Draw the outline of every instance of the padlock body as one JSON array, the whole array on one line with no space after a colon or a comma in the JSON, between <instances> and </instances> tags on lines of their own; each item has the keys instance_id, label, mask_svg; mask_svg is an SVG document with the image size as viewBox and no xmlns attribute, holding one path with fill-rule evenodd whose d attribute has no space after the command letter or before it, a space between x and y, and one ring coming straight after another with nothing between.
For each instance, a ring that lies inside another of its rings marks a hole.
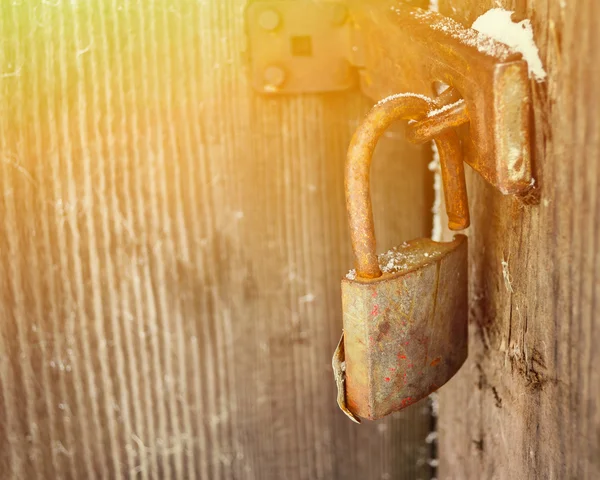
<instances>
[{"instance_id":1,"label":"padlock body","mask_svg":"<svg viewBox=\"0 0 600 480\"><path fill-rule=\"evenodd\" d=\"M362 418L376 419L415 403L443 385L454 375L465 361L468 351L468 310L467 237L458 234L452 243L439 243L426 239L415 240L397 248L401 266L375 279L343 279L342 285L345 361L346 403L351 412Z\"/></svg>"}]
</instances>

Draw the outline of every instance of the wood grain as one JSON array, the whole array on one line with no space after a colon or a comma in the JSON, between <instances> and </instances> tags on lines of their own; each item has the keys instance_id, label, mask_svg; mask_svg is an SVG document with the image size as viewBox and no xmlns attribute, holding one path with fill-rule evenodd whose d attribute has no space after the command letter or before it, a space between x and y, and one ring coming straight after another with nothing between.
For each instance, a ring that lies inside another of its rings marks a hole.
<instances>
[{"instance_id":1,"label":"wood grain","mask_svg":"<svg viewBox=\"0 0 600 480\"><path fill-rule=\"evenodd\" d=\"M74 2L38 0L0 3L0 474L0 478L40 478L363 479L427 478L429 413L423 403L377 424L354 426L337 409L330 360L341 331L340 278L351 265L343 196L343 163L350 136L370 102L356 92L263 99L251 90L246 76L243 1ZM431 191L425 151L405 146L399 130L390 130L382 140L374 164L375 210L381 250L429 231Z\"/></svg>"},{"instance_id":2,"label":"wood grain","mask_svg":"<svg viewBox=\"0 0 600 480\"><path fill-rule=\"evenodd\" d=\"M600 87L597 81L600 70L600 32L596 25L600 14L600 4L593 0L572 3L546 0L510 1L449 0L440 2L441 11L468 25L485 10L500 4L515 11L519 19L530 17L548 76L544 84L533 84L535 129L535 173L540 196L539 204L529 206L516 199L502 197L475 174L468 179L472 222L470 233L471 338L469 361L440 394L440 479L594 479L600 477L600 374L598 369L600 333L597 322L600 293L600 145Z\"/></svg>"}]
</instances>

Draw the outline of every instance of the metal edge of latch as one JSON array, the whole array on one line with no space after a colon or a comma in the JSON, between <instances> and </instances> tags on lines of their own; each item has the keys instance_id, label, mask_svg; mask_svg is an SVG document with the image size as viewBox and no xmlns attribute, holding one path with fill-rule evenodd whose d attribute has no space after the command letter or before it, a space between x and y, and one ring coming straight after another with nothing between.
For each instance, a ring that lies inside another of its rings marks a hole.
<instances>
[{"instance_id":1,"label":"metal edge of latch","mask_svg":"<svg viewBox=\"0 0 600 480\"><path fill-rule=\"evenodd\" d=\"M349 410L346 404L345 375L345 362L344 339L344 334L343 332L334 353L332 360L332 364L337 390L337 403L341 410L354 422L360 424L362 421Z\"/></svg>"}]
</instances>

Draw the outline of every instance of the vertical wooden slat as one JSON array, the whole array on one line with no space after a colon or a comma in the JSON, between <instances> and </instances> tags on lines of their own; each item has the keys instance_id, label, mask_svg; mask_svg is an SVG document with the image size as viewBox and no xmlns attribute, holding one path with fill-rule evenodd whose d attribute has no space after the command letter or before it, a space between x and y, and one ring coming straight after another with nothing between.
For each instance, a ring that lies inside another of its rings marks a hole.
<instances>
[{"instance_id":1,"label":"vertical wooden slat","mask_svg":"<svg viewBox=\"0 0 600 480\"><path fill-rule=\"evenodd\" d=\"M120 31L124 31L122 51L127 54L123 66L123 74L126 80L127 104L123 126L126 132L123 149L124 157L130 157L130 167L123 170L127 225L131 228L129 245L124 251L124 261L129 263L129 278L133 300L133 320L134 332L132 348L138 356L140 391L140 397L134 397L132 408L141 415L143 428L132 432L130 442L137 452L138 462L130 476L134 476L139 473L145 478L158 478L158 454L155 442L158 435L154 417L165 407L161 404L157 405L154 400L152 385L157 383L151 373L152 359L156 337L156 327L151 317L147 313L147 308L152 307L150 298L146 296L145 283L148 262L147 249L148 242L144 217L144 199L138 192L142 191L143 180L141 174L146 155L143 141L140 137L141 127L140 113L138 107L142 102L136 69L135 59L139 58L140 46L136 28L126 28L127 25L137 25L138 20L130 9L125 9ZM112 12L118 9L117 4L112 3Z\"/></svg>"},{"instance_id":2,"label":"vertical wooden slat","mask_svg":"<svg viewBox=\"0 0 600 480\"><path fill-rule=\"evenodd\" d=\"M336 407L330 360L341 330L339 280L351 265L343 192L343 163L350 136L371 102L357 91L269 98L253 93L246 75L244 1L171 2L73 2L2 2L0 75L0 478L99 478L306 479L425 478L428 411L422 404L377 424L352 425ZM392 129L380 142L373 172L374 198L380 249L429 232L430 177L425 153L400 141L401 132Z\"/></svg>"},{"instance_id":3,"label":"vertical wooden slat","mask_svg":"<svg viewBox=\"0 0 600 480\"><path fill-rule=\"evenodd\" d=\"M7 434L0 436L1 448L2 470L15 477L24 475L25 458L21 453L26 446L22 433L24 429L19 414L17 397L14 393L20 393L17 384L20 372L16 368L14 356L18 351L19 340L15 325L14 315L11 311L14 307L14 303L10 277L13 260L2 262L0 281L2 288L0 306L0 312L5 320L0 337L0 374L2 379L0 405L4 414L0 423L0 427ZM3 153L0 164L3 179L0 212L3 217L1 227L3 231L14 229L14 224L5 219L15 200L15 190L10 180L21 180L14 170L19 168L18 160L13 152L16 146L8 143L15 138L4 133L0 138ZM2 83L2 96L6 98L15 82L11 79L19 73L19 66L15 62L15 52L6 47L3 52ZM4 5L0 17L0 28L15 35L14 26L10 26L11 13ZM4 235L0 239L1 251L5 254L10 251L10 242ZM3 132L7 132L10 124L9 119L5 116L1 116L0 123Z\"/></svg>"}]
</instances>

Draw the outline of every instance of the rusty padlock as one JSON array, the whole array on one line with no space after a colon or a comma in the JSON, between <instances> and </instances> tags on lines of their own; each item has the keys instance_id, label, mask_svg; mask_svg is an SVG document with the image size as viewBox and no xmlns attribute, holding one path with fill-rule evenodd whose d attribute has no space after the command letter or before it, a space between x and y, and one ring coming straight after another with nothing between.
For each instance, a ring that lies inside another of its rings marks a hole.
<instances>
[{"instance_id":1,"label":"rusty padlock","mask_svg":"<svg viewBox=\"0 0 600 480\"><path fill-rule=\"evenodd\" d=\"M420 120L436 105L426 97L412 94L400 94L379 103L370 112L353 137L348 153L345 176L346 200L356 269L342 280L343 334L333 359L340 408L354 421L360 422L359 417L374 420L412 404L439 388L455 374L466 359L468 347L467 276L467 237L458 234L451 243L440 243L427 239L420 239L404 243L385 254L377 256L369 184L371 159L377 140L393 120L401 119ZM465 228L469 224L461 145L454 130L446 130L435 138L439 152L450 225L455 230Z\"/></svg>"}]
</instances>

